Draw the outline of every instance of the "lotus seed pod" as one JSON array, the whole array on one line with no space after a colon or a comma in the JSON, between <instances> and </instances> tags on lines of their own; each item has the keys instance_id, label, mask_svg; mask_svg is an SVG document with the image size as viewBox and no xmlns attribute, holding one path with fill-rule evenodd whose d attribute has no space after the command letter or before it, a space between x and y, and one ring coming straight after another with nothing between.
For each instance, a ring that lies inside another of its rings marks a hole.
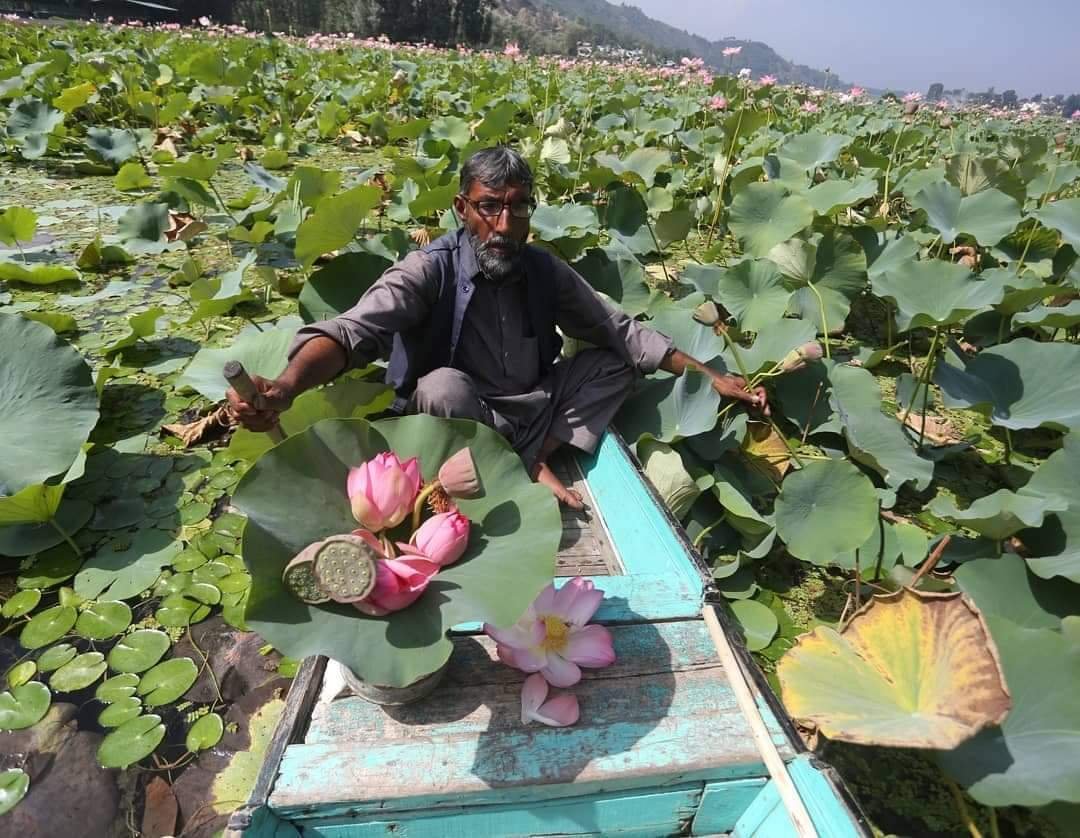
<instances>
[{"instance_id":1,"label":"lotus seed pod","mask_svg":"<svg viewBox=\"0 0 1080 838\"><path fill-rule=\"evenodd\" d=\"M316 552L323 542L319 541L310 545L292 559L287 565L282 575L282 580L289 592L302 601L308 604L322 604L328 602L329 598L320 588L314 572L314 561Z\"/></svg>"},{"instance_id":2,"label":"lotus seed pod","mask_svg":"<svg viewBox=\"0 0 1080 838\"><path fill-rule=\"evenodd\" d=\"M780 369L784 372L791 372L804 368L807 361L819 360L823 355L823 347L816 341L810 341L790 351L780 362Z\"/></svg>"},{"instance_id":3,"label":"lotus seed pod","mask_svg":"<svg viewBox=\"0 0 1080 838\"><path fill-rule=\"evenodd\" d=\"M314 572L319 587L333 601L341 603L351 603L366 598L373 590L376 580L376 561L383 558L364 538L353 535L335 535L324 540L315 551Z\"/></svg>"}]
</instances>

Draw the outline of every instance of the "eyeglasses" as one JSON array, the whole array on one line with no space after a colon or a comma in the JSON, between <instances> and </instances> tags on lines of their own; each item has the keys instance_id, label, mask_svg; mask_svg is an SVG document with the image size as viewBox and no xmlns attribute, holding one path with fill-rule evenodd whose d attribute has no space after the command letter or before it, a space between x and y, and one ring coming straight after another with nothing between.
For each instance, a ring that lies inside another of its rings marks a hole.
<instances>
[{"instance_id":1,"label":"eyeglasses","mask_svg":"<svg viewBox=\"0 0 1080 838\"><path fill-rule=\"evenodd\" d=\"M483 217L489 219L496 219L501 216L504 209L508 208L512 217L520 219L526 219L532 216L536 208L536 203L531 200L525 200L510 202L505 202L487 199L475 201L463 195L462 199L469 204Z\"/></svg>"}]
</instances>

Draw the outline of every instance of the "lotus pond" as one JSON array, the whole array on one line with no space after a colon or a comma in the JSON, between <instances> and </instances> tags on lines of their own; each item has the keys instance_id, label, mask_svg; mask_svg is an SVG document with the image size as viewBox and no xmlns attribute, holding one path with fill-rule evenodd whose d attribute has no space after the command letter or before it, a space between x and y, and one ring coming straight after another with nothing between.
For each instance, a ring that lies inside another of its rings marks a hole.
<instances>
[{"instance_id":1,"label":"lotus pond","mask_svg":"<svg viewBox=\"0 0 1080 838\"><path fill-rule=\"evenodd\" d=\"M251 372L274 376L299 325L345 310L394 260L456 224L450 209L460 162L473 148L510 141L531 161L537 176L533 235L632 315L647 319L693 356L767 386L773 408L770 420L724 405L698 374L644 380L616 420L651 480L708 560L753 652L789 705L811 738L839 767L880 829L905 834L1066 835L1080 804L1080 442L1069 431L1080 422L1080 127L1055 117L1011 118L710 75L692 64L672 70L432 50L325 36L303 41L230 30L0 24L0 645L0 730L0 822L33 831L74 827L51 801L74 793L56 766L70 763L101 811L82 815L81 831L124 824L134 833L211 835L246 796L296 662L280 656L244 625L251 578L240 548L245 519L231 504L232 490L271 443L264 435L231 430L221 410L223 361L237 357ZM376 367L301 398L282 422L293 433L325 418L374 416L390 402ZM881 650L888 687L871 672L812 685L814 642L851 654L851 674ZM791 369L789 352L816 339L824 356ZM902 591L903 610L867 600ZM33 752L58 755L45 772Z\"/></svg>"}]
</instances>

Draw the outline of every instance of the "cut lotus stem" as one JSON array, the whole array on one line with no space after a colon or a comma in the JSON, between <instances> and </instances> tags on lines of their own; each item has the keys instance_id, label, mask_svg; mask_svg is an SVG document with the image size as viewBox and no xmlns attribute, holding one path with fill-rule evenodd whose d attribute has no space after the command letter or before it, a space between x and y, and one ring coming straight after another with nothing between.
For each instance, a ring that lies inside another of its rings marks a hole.
<instances>
[{"instance_id":1,"label":"cut lotus stem","mask_svg":"<svg viewBox=\"0 0 1080 838\"><path fill-rule=\"evenodd\" d=\"M314 552L314 574L320 589L335 602L350 603L362 600L370 594L376 583L376 563L381 557L363 538L352 535L336 535L325 539Z\"/></svg>"},{"instance_id":2,"label":"cut lotus stem","mask_svg":"<svg viewBox=\"0 0 1080 838\"><path fill-rule=\"evenodd\" d=\"M282 580L289 592L302 601L308 604L323 604L330 601L329 597L320 587L314 571L314 561L317 549L321 546L323 542L316 542L305 549L288 563L282 575Z\"/></svg>"}]
</instances>

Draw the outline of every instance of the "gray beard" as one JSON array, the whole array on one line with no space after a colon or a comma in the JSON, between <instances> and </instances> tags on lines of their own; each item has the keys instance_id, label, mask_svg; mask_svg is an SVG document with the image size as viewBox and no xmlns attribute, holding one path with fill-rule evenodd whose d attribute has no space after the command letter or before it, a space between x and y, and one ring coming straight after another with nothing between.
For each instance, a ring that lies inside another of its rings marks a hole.
<instances>
[{"instance_id":1,"label":"gray beard","mask_svg":"<svg viewBox=\"0 0 1080 838\"><path fill-rule=\"evenodd\" d=\"M474 249L479 267L484 276L491 281L500 282L517 273L520 269L522 245L508 238L495 235L491 236L486 242L480 243L470 232L469 236ZM502 252L488 248L491 243L505 244L514 248L511 252Z\"/></svg>"}]
</instances>

